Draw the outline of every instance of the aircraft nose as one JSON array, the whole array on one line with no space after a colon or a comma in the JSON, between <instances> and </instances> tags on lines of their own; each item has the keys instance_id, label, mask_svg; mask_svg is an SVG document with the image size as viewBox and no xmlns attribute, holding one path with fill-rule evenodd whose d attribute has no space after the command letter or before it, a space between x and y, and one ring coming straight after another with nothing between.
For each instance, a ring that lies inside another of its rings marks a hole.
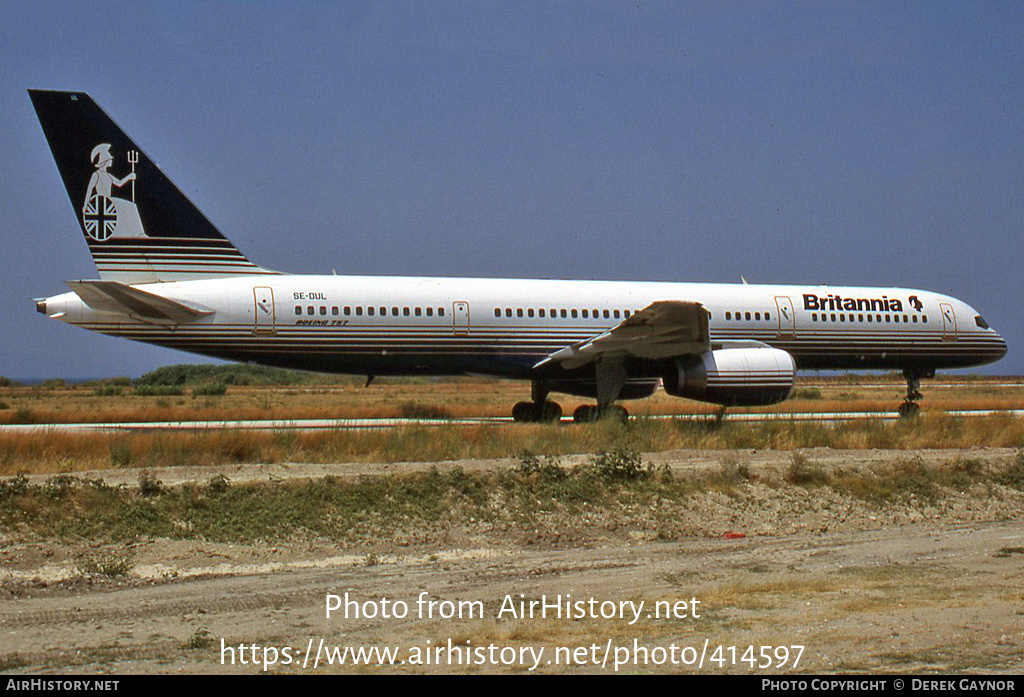
<instances>
[{"instance_id":1,"label":"aircraft nose","mask_svg":"<svg viewBox=\"0 0 1024 697\"><path fill-rule=\"evenodd\" d=\"M1007 344L1005 340L997 331L996 333L996 341L997 339L996 349L999 353L998 354L997 360L1005 356L1008 350Z\"/></svg>"}]
</instances>

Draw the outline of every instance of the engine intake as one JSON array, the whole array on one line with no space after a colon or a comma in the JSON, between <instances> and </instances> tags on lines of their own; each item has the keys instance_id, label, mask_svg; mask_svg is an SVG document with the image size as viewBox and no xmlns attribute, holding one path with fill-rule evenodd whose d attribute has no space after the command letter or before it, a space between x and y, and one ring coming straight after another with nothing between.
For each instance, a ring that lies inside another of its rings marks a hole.
<instances>
[{"instance_id":1,"label":"engine intake","mask_svg":"<svg viewBox=\"0 0 1024 697\"><path fill-rule=\"evenodd\" d=\"M795 361L787 351L768 347L747 348L729 348L710 351L695 357L676 359L664 377L664 388L669 395L729 406L758 406L774 404L789 398L795 380Z\"/></svg>"}]
</instances>

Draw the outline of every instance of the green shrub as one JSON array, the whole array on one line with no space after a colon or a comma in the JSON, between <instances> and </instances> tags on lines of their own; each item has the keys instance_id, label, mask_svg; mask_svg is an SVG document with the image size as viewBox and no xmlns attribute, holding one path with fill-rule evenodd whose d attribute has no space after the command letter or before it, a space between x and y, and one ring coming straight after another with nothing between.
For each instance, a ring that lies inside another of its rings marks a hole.
<instances>
[{"instance_id":1,"label":"green shrub","mask_svg":"<svg viewBox=\"0 0 1024 697\"><path fill-rule=\"evenodd\" d=\"M803 387L801 388L795 388L792 393L791 398L795 399L816 400L821 399L821 390L815 387Z\"/></svg>"},{"instance_id":2,"label":"green shrub","mask_svg":"<svg viewBox=\"0 0 1024 697\"><path fill-rule=\"evenodd\" d=\"M223 382L217 382L213 383L208 383L194 386L192 389L192 397L195 398L199 396L221 396L225 394L227 390L227 385Z\"/></svg>"},{"instance_id":3,"label":"green shrub","mask_svg":"<svg viewBox=\"0 0 1024 697\"><path fill-rule=\"evenodd\" d=\"M123 394L125 388L123 386L113 385L105 385L94 388L93 393L95 396L104 397L108 397L119 396Z\"/></svg>"},{"instance_id":4,"label":"green shrub","mask_svg":"<svg viewBox=\"0 0 1024 697\"><path fill-rule=\"evenodd\" d=\"M1001 484L1024 492L1024 449L1017 452L1015 457L1009 466L1002 472L996 476L996 481Z\"/></svg>"},{"instance_id":5,"label":"green shrub","mask_svg":"<svg viewBox=\"0 0 1024 697\"><path fill-rule=\"evenodd\" d=\"M522 451L518 457L519 461L517 468L518 473L526 477L535 476L542 480L551 481L560 481L565 479L569 474L561 467L560 460L557 456L546 456L543 461L534 454L528 451Z\"/></svg>"},{"instance_id":6,"label":"green shrub","mask_svg":"<svg viewBox=\"0 0 1024 697\"><path fill-rule=\"evenodd\" d=\"M134 386L134 393L139 396L181 396L183 392L182 388L177 386L159 385L154 385L145 384Z\"/></svg>"},{"instance_id":7,"label":"green shrub","mask_svg":"<svg viewBox=\"0 0 1024 697\"><path fill-rule=\"evenodd\" d=\"M810 462L806 456L799 452L794 452L785 476L787 482L800 486L813 485L817 486L829 484L830 479L828 472L820 464Z\"/></svg>"},{"instance_id":8,"label":"green shrub","mask_svg":"<svg viewBox=\"0 0 1024 697\"><path fill-rule=\"evenodd\" d=\"M602 452L595 456L589 465L603 479L614 481L634 481L648 478L655 472L652 464L645 467L639 452L622 448L617 448L610 452Z\"/></svg>"}]
</instances>

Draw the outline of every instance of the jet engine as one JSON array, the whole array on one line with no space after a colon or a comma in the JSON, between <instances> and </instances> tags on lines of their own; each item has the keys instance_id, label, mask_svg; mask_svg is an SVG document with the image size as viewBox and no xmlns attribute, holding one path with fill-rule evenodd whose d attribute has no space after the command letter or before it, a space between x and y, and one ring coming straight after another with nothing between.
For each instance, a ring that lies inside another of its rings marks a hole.
<instances>
[{"instance_id":1,"label":"jet engine","mask_svg":"<svg viewBox=\"0 0 1024 697\"><path fill-rule=\"evenodd\" d=\"M795 365L793 357L785 351L765 346L761 347L727 348L709 351L697 356L676 359L667 370L663 380L665 391L670 395L728 406L757 406L774 404L788 399L794 383Z\"/></svg>"}]
</instances>

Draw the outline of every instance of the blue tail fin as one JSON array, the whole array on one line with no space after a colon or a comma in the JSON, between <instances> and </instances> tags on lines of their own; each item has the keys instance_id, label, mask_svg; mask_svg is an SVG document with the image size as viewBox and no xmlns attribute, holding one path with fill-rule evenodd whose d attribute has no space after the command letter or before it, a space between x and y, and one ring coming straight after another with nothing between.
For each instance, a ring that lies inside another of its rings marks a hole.
<instances>
[{"instance_id":1,"label":"blue tail fin","mask_svg":"<svg viewBox=\"0 0 1024 697\"><path fill-rule=\"evenodd\" d=\"M86 93L30 90L30 96L101 278L130 284L273 273L252 263L220 232Z\"/></svg>"}]
</instances>

